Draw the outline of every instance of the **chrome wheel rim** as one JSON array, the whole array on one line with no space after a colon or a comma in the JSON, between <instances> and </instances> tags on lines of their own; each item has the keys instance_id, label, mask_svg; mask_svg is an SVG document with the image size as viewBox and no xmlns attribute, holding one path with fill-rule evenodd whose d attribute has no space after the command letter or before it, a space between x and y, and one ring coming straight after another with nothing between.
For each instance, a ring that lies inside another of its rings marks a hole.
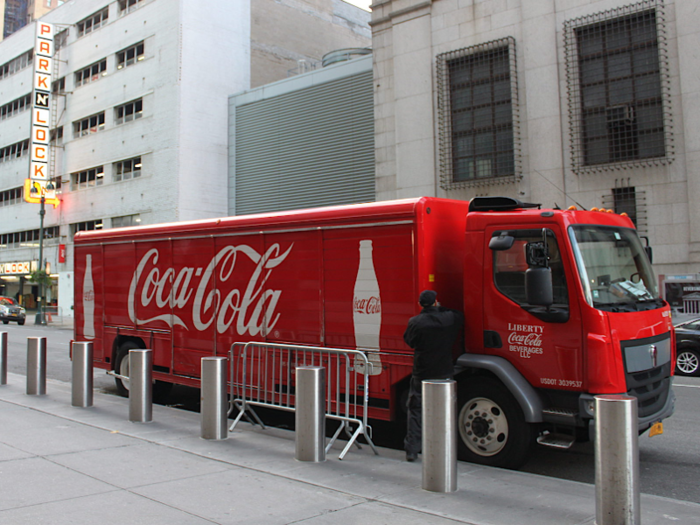
<instances>
[{"instance_id":1,"label":"chrome wheel rim","mask_svg":"<svg viewBox=\"0 0 700 525\"><path fill-rule=\"evenodd\" d=\"M458 420L460 436L467 447L476 454L482 456L493 456L502 451L508 440L509 427L506 415L498 404L488 398L472 398L461 409Z\"/></svg>"}]
</instances>

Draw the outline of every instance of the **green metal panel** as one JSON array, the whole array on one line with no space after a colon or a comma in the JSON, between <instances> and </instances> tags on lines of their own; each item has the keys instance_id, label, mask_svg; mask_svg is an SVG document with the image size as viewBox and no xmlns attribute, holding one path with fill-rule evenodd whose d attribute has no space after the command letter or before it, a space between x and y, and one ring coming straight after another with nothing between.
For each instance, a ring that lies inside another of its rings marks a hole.
<instances>
[{"instance_id":1,"label":"green metal panel","mask_svg":"<svg viewBox=\"0 0 700 525\"><path fill-rule=\"evenodd\" d=\"M236 215L323 206L375 201L373 92L371 71L235 107L235 211Z\"/></svg>"}]
</instances>

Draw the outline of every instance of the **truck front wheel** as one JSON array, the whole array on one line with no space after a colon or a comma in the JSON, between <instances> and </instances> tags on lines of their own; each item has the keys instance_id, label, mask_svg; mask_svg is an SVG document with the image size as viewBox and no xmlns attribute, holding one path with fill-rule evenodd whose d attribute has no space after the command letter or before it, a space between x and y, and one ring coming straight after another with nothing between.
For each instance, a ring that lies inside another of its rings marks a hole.
<instances>
[{"instance_id":1,"label":"truck front wheel","mask_svg":"<svg viewBox=\"0 0 700 525\"><path fill-rule=\"evenodd\" d=\"M461 386L458 412L459 444L459 456L461 460L492 466L513 469L518 469L526 460L535 440L535 429L525 421L522 411L516 400L500 382L487 378L467 378Z\"/></svg>"}]
</instances>

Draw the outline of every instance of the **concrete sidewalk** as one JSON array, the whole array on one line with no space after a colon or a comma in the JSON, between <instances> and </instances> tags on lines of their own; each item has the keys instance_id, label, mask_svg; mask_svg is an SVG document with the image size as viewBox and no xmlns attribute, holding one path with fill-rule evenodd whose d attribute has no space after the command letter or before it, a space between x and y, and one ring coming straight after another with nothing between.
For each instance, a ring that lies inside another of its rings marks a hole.
<instances>
[{"instance_id":1,"label":"concrete sidewalk","mask_svg":"<svg viewBox=\"0 0 700 525\"><path fill-rule=\"evenodd\" d=\"M464 523L478 525L593 524L595 513L594 486L506 470L459 463L458 493L434 494L421 490L421 463L405 463L402 451L380 449L380 456L374 456L369 448L353 449L339 462L340 443L322 464L296 462L294 433L278 429L263 430L241 422L225 441L207 441L200 438L200 414L154 405L152 424L129 423L127 399L96 393L92 409L71 408L70 384L49 380L46 396L26 396L26 377L8 373L8 385L0 386L0 524L198 524L202 523L321 524L430 524ZM643 524L700 524L700 505L642 494Z\"/></svg>"}]
</instances>

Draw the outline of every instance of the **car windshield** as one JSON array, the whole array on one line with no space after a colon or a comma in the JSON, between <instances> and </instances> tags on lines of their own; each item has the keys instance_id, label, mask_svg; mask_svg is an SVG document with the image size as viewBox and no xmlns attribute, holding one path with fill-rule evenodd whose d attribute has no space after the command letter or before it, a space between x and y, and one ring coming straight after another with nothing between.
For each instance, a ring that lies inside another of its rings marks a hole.
<instances>
[{"instance_id":1,"label":"car windshield","mask_svg":"<svg viewBox=\"0 0 700 525\"><path fill-rule=\"evenodd\" d=\"M0 305L14 305L15 303L13 299L6 297L0 297Z\"/></svg>"},{"instance_id":2,"label":"car windshield","mask_svg":"<svg viewBox=\"0 0 700 525\"><path fill-rule=\"evenodd\" d=\"M652 268L636 231L632 229L594 225L572 226L569 232L587 302L593 307L608 311L623 312L645 310L661 307L664 303L660 298Z\"/></svg>"}]
</instances>

